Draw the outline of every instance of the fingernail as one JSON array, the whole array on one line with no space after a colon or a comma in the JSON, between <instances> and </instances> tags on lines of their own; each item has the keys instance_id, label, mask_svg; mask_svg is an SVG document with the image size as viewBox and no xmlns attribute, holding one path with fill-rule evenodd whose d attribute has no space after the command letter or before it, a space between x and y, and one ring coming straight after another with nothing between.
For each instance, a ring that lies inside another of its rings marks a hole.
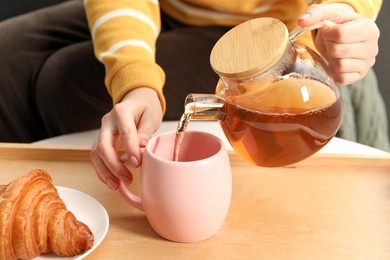
<instances>
[{"instance_id":1,"label":"fingernail","mask_svg":"<svg viewBox=\"0 0 390 260\"><path fill-rule=\"evenodd\" d=\"M140 142L140 147L143 148L147 145L148 141L147 139L142 139Z\"/></svg>"},{"instance_id":2,"label":"fingernail","mask_svg":"<svg viewBox=\"0 0 390 260\"><path fill-rule=\"evenodd\" d=\"M302 20L304 20L310 17L311 15L311 13L305 13L301 15L299 19Z\"/></svg>"},{"instance_id":3,"label":"fingernail","mask_svg":"<svg viewBox=\"0 0 390 260\"><path fill-rule=\"evenodd\" d=\"M118 177L120 178L120 179L125 185L129 185L130 184L132 180L127 176L123 175L122 175Z\"/></svg>"},{"instance_id":4,"label":"fingernail","mask_svg":"<svg viewBox=\"0 0 390 260\"><path fill-rule=\"evenodd\" d=\"M131 156L130 159L131 165L134 167L138 167L139 166L139 162L137 158L135 156Z\"/></svg>"},{"instance_id":5,"label":"fingernail","mask_svg":"<svg viewBox=\"0 0 390 260\"><path fill-rule=\"evenodd\" d=\"M121 154L120 160L122 163L126 162L129 158L129 157L126 153L122 155Z\"/></svg>"},{"instance_id":6,"label":"fingernail","mask_svg":"<svg viewBox=\"0 0 390 260\"><path fill-rule=\"evenodd\" d=\"M107 179L106 183L109 187L110 188L113 190L116 190L119 186L119 184L114 180L110 178L108 179Z\"/></svg>"}]
</instances>

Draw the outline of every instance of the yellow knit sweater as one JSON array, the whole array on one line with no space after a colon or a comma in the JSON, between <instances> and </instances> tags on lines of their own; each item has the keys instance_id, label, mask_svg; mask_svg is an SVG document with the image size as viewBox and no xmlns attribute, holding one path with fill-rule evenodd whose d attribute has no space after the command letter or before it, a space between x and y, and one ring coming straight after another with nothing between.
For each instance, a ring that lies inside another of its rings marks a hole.
<instances>
[{"instance_id":1,"label":"yellow knit sweater","mask_svg":"<svg viewBox=\"0 0 390 260\"><path fill-rule=\"evenodd\" d=\"M201 26L208 25L229 25L233 26L249 19L266 16L278 18L286 24L289 29L294 28L297 19L307 7L307 3L330 3L341 2L349 4L360 14L375 21L383 0L319 0L315 1L305 0L234 0L230 1L218 0L111 0L104 1L100 0L84 0L85 8L92 36L96 57L105 65L106 71L105 83L114 103L118 103L129 90L143 86L155 89L159 94L163 110L165 111L165 101L162 91L165 79L164 71L155 62L155 43L160 31L160 8L176 19L184 23Z\"/></svg>"}]
</instances>

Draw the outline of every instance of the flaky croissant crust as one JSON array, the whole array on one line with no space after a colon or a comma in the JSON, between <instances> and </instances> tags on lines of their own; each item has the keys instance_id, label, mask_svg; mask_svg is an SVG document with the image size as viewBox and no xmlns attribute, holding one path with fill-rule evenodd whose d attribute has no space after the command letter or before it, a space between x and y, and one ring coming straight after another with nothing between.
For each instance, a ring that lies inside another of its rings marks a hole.
<instances>
[{"instance_id":1,"label":"flaky croissant crust","mask_svg":"<svg viewBox=\"0 0 390 260\"><path fill-rule=\"evenodd\" d=\"M59 195L48 173L43 170L34 170L16 179L7 185L0 186L0 260L19 259L31 259L43 253L52 252L60 256L71 256L78 255L91 248L94 242L94 237L88 226L78 221L72 213L66 207Z\"/></svg>"}]
</instances>

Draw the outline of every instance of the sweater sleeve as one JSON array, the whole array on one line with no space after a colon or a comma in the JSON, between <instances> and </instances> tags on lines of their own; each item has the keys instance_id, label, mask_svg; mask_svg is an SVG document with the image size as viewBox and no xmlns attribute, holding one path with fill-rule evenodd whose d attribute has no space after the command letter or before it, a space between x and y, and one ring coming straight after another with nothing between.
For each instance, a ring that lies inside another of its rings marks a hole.
<instances>
[{"instance_id":1,"label":"sweater sleeve","mask_svg":"<svg viewBox=\"0 0 390 260\"><path fill-rule=\"evenodd\" d=\"M128 91L138 87L150 87L157 91L160 99L163 110L165 113L165 100L162 91L165 80L165 75L163 71L155 62L155 50L156 40L160 31L160 14L158 0L120 0L112 1L90 0L84 0L85 10L94 46L94 51L96 56L104 65L106 70L105 83L108 90L113 99L114 104L119 102Z\"/></svg>"}]
</instances>

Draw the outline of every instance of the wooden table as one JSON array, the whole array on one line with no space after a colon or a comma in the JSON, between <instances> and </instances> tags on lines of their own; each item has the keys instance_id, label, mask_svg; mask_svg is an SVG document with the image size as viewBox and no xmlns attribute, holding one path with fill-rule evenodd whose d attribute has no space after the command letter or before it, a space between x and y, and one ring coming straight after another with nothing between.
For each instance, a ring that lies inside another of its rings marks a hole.
<instances>
[{"instance_id":1,"label":"wooden table","mask_svg":"<svg viewBox=\"0 0 390 260\"><path fill-rule=\"evenodd\" d=\"M107 236L100 246L87 257L87 259L376 259L390 259L390 156L358 156L317 154L306 160L290 167L276 168L264 168L252 166L244 162L234 153L230 154L233 177L233 191L231 207L224 225L216 235L208 240L190 244L174 243L161 238L153 232L142 212L129 206L119 198L118 194L110 190L98 180L90 163L88 149L62 146L11 144L0 144L0 183L7 183L13 179L35 168L41 168L48 171L57 185L68 187L82 191L96 198L106 209L110 217L110 226Z\"/></svg>"}]
</instances>

